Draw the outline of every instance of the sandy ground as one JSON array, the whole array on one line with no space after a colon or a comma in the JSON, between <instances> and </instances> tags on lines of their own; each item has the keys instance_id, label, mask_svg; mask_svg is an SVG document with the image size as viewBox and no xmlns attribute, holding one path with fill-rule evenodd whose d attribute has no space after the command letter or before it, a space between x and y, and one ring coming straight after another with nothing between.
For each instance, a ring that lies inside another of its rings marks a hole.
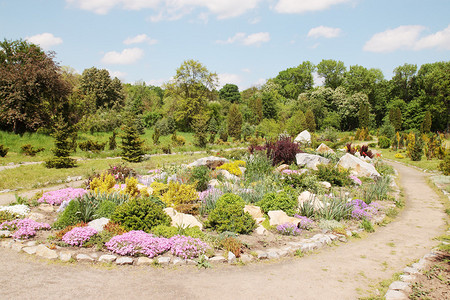
<instances>
[{"instance_id":1,"label":"sandy ground","mask_svg":"<svg viewBox=\"0 0 450 300\"><path fill-rule=\"evenodd\" d=\"M445 231L445 215L437 195L426 183L424 173L402 165L393 163L400 175L400 183L404 188L406 199L406 207L399 215L396 220L385 227L378 228L376 232L363 239L353 239L348 243L326 248L317 253L298 259L286 259L279 261L265 262L244 266L221 266L210 269L199 270L193 266L165 269L132 266L108 268L83 264L66 265L59 263L39 260L23 253L19 254L9 249L0 248L0 299L210 299L355 299L365 295L370 286L384 279L391 278L394 273L400 271L408 264L428 253L438 242L432 239Z\"/></svg>"}]
</instances>

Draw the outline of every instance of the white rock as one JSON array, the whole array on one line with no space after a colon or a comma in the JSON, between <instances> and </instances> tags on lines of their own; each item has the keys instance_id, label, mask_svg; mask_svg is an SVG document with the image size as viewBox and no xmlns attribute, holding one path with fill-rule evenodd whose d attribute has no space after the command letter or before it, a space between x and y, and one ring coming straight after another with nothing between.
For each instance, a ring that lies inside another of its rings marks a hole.
<instances>
[{"instance_id":1,"label":"white rock","mask_svg":"<svg viewBox=\"0 0 450 300\"><path fill-rule=\"evenodd\" d=\"M66 262L70 261L72 257L72 253L68 251L61 251L59 254L59 259L64 262Z\"/></svg>"},{"instance_id":2,"label":"white rock","mask_svg":"<svg viewBox=\"0 0 450 300\"><path fill-rule=\"evenodd\" d=\"M296 156L296 162L298 166L305 166L310 169L317 170L317 165L322 164L327 164L331 161L330 160L321 156L312 154L304 153L297 153Z\"/></svg>"},{"instance_id":3,"label":"white rock","mask_svg":"<svg viewBox=\"0 0 450 300\"><path fill-rule=\"evenodd\" d=\"M186 265L198 265L198 262L192 259L186 259L185 261Z\"/></svg>"},{"instance_id":4,"label":"white rock","mask_svg":"<svg viewBox=\"0 0 450 300\"><path fill-rule=\"evenodd\" d=\"M203 227L203 224L198 221L193 215L181 213L178 213L174 215L176 216L172 216L172 221L171 225L177 227L187 228L191 228L197 226L201 231Z\"/></svg>"},{"instance_id":5,"label":"white rock","mask_svg":"<svg viewBox=\"0 0 450 300\"><path fill-rule=\"evenodd\" d=\"M251 205L245 205L244 210L244 212L248 212L251 215L253 219L263 218L264 217L263 212L262 212L260 207L259 206Z\"/></svg>"},{"instance_id":6,"label":"white rock","mask_svg":"<svg viewBox=\"0 0 450 300\"><path fill-rule=\"evenodd\" d=\"M217 256L211 257L209 260L210 262L215 263L222 263L227 262L227 259L223 256L219 255Z\"/></svg>"},{"instance_id":7,"label":"white rock","mask_svg":"<svg viewBox=\"0 0 450 300\"><path fill-rule=\"evenodd\" d=\"M0 237L4 237L6 238L11 236L11 232L7 230L0 230Z\"/></svg>"},{"instance_id":8,"label":"white rock","mask_svg":"<svg viewBox=\"0 0 450 300\"><path fill-rule=\"evenodd\" d=\"M244 174L246 170L246 168L244 167L239 167L240 170L242 174Z\"/></svg>"},{"instance_id":9,"label":"white rock","mask_svg":"<svg viewBox=\"0 0 450 300\"><path fill-rule=\"evenodd\" d=\"M216 179L211 179L208 184L208 186L213 187L215 187L220 186L220 182Z\"/></svg>"},{"instance_id":10,"label":"white rock","mask_svg":"<svg viewBox=\"0 0 450 300\"><path fill-rule=\"evenodd\" d=\"M80 253L76 255L76 260L80 262L91 262L95 260L90 256L86 254L85 254Z\"/></svg>"},{"instance_id":11,"label":"white rock","mask_svg":"<svg viewBox=\"0 0 450 300\"><path fill-rule=\"evenodd\" d=\"M267 251L267 255L268 259L275 259L280 257L279 253L275 250L274 249L270 249Z\"/></svg>"},{"instance_id":12,"label":"white rock","mask_svg":"<svg viewBox=\"0 0 450 300\"><path fill-rule=\"evenodd\" d=\"M132 265L133 263L133 259L129 257L120 257L116 259L115 263L118 265Z\"/></svg>"},{"instance_id":13,"label":"white rock","mask_svg":"<svg viewBox=\"0 0 450 300\"><path fill-rule=\"evenodd\" d=\"M330 189L331 187L331 183L324 181L320 181L322 182L318 182L326 189Z\"/></svg>"},{"instance_id":14,"label":"white rock","mask_svg":"<svg viewBox=\"0 0 450 300\"><path fill-rule=\"evenodd\" d=\"M36 251L37 247L35 246L30 246L26 247L23 247L22 250L26 253L32 255L32 254L36 254Z\"/></svg>"},{"instance_id":15,"label":"white rock","mask_svg":"<svg viewBox=\"0 0 450 300\"><path fill-rule=\"evenodd\" d=\"M51 213L55 210L53 206L49 204L44 203L40 205L39 204L39 209L45 212Z\"/></svg>"},{"instance_id":16,"label":"white rock","mask_svg":"<svg viewBox=\"0 0 450 300\"><path fill-rule=\"evenodd\" d=\"M228 255L228 263L234 263L236 262L236 258L235 254L230 251L229 250L227 257Z\"/></svg>"},{"instance_id":17,"label":"white rock","mask_svg":"<svg viewBox=\"0 0 450 300\"><path fill-rule=\"evenodd\" d=\"M419 273L417 269L410 267L405 267L403 271L403 272L407 274L414 275Z\"/></svg>"},{"instance_id":18,"label":"white rock","mask_svg":"<svg viewBox=\"0 0 450 300\"><path fill-rule=\"evenodd\" d=\"M187 167L192 168L192 167L201 166L205 165L211 169L214 169L225 163L229 162L229 160L225 158L218 157L212 156L208 156L210 157L206 157L199 159L196 161L187 165Z\"/></svg>"},{"instance_id":19,"label":"white rock","mask_svg":"<svg viewBox=\"0 0 450 300\"><path fill-rule=\"evenodd\" d=\"M246 254L242 254L240 257L240 261L243 263L248 263L252 261L253 259L254 258L250 255Z\"/></svg>"},{"instance_id":20,"label":"white rock","mask_svg":"<svg viewBox=\"0 0 450 300\"><path fill-rule=\"evenodd\" d=\"M16 242L12 244L11 249L17 252L20 252L24 246L22 243L21 243Z\"/></svg>"},{"instance_id":21,"label":"white rock","mask_svg":"<svg viewBox=\"0 0 450 300\"><path fill-rule=\"evenodd\" d=\"M289 217L285 212L281 210L276 210L278 211L269 211L268 214L269 218L269 222L271 226L274 226L287 223L291 223L297 226L300 221L300 219L292 217Z\"/></svg>"},{"instance_id":22,"label":"white rock","mask_svg":"<svg viewBox=\"0 0 450 300\"><path fill-rule=\"evenodd\" d=\"M172 261L172 264L175 265L185 265L186 263L187 262L183 259L179 257L175 257Z\"/></svg>"},{"instance_id":23,"label":"white rock","mask_svg":"<svg viewBox=\"0 0 450 300\"><path fill-rule=\"evenodd\" d=\"M163 209L166 214L171 217L175 216L177 213L177 212L174 208L170 207L167 207Z\"/></svg>"},{"instance_id":24,"label":"white rock","mask_svg":"<svg viewBox=\"0 0 450 300\"><path fill-rule=\"evenodd\" d=\"M389 287L389 289L396 290L398 290L405 291L409 289L410 284L406 282L400 281L393 281Z\"/></svg>"},{"instance_id":25,"label":"white rock","mask_svg":"<svg viewBox=\"0 0 450 300\"><path fill-rule=\"evenodd\" d=\"M259 259L266 259L268 258L268 254L266 252L259 250L254 251L256 252L258 260Z\"/></svg>"},{"instance_id":26,"label":"white rock","mask_svg":"<svg viewBox=\"0 0 450 300\"><path fill-rule=\"evenodd\" d=\"M385 299L388 300L404 300L409 299L403 292L394 290L388 290L388 291L385 296Z\"/></svg>"},{"instance_id":27,"label":"white rock","mask_svg":"<svg viewBox=\"0 0 450 300\"><path fill-rule=\"evenodd\" d=\"M36 255L47 259L57 259L58 257L58 255L56 251L49 248L42 244L41 244L37 246L36 251Z\"/></svg>"},{"instance_id":28,"label":"white rock","mask_svg":"<svg viewBox=\"0 0 450 300\"><path fill-rule=\"evenodd\" d=\"M216 170L217 174L219 174L221 175L227 180L235 182L235 181L239 181L239 177L235 175L232 174L226 170L222 169L218 169L220 170Z\"/></svg>"},{"instance_id":29,"label":"white rock","mask_svg":"<svg viewBox=\"0 0 450 300\"><path fill-rule=\"evenodd\" d=\"M379 178L380 174L376 170L374 166L360 159L355 156L348 153L347 153L343 156L342 156L337 165L347 169L350 169L352 174L356 176L370 177L375 178Z\"/></svg>"},{"instance_id":30,"label":"white rock","mask_svg":"<svg viewBox=\"0 0 450 300\"><path fill-rule=\"evenodd\" d=\"M171 260L171 258L170 257L166 257L162 256L164 257L159 257L157 258L157 262L161 265L169 265L169 264Z\"/></svg>"},{"instance_id":31,"label":"white rock","mask_svg":"<svg viewBox=\"0 0 450 300\"><path fill-rule=\"evenodd\" d=\"M98 262L107 263L111 263L117 259L117 256L109 254L103 254L105 255L101 255L98 260L100 261Z\"/></svg>"},{"instance_id":32,"label":"white rock","mask_svg":"<svg viewBox=\"0 0 450 300\"><path fill-rule=\"evenodd\" d=\"M307 130L303 130L294 140L294 142L300 143L303 144L310 144L311 142L311 135Z\"/></svg>"},{"instance_id":33,"label":"white rock","mask_svg":"<svg viewBox=\"0 0 450 300\"><path fill-rule=\"evenodd\" d=\"M29 247L34 246L38 245L37 244L37 242L35 241L29 241L24 244L24 245Z\"/></svg>"},{"instance_id":34,"label":"white rock","mask_svg":"<svg viewBox=\"0 0 450 300\"><path fill-rule=\"evenodd\" d=\"M87 226L92 228L99 232L103 231L104 226L107 225L110 220L107 218L101 217L103 218L96 219L89 222Z\"/></svg>"},{"instance_id":35,"label":"white rock","mask_svg":"<svg viewBox=\"0 0 450 300\"><path fill-rule=\"evenodd\" d=\"M267 230L261 225L259 225L255 230L256 234L259 235L263 235L267 234Z\"/></svg>"},{"instance_id":36,"label":"white rock","mask_svg":"<svg viewBox=\"0 0 450 300\"><path fill-rule=\"evenodd\" d=\"M282 172L284 170L289 169L289 165L285 164L282 164L276 168L275 171L278 172Z\"/></svg>"},{"instance_id":37,"label":"white rock","mask_svg":"<svg viewBox=\"0 0 450 300\"><path fill-rule=\"evenodd\" d=\"M316 152L323 154L325 153L330 154L336 153L333 150L325 144L323 143L321 143L316 150Z\"/></svg>"},{"instance_id":38,"label":"white rock","mask_svg":"<svg viewBox=\"0 0 450 300\"><path fill-rule=\"evenodd\" d=\"M324 206L323 202L318 199L315 194L312 193L308 191L303 191L298 197L298 203L299 207L303 207L303 203L307 202L312 204L314 208L314 210L318 210L323 208Z\"/></svg>"},{"instance_id":39,"label":"white rock","mask_svg":"<svg viewBox=\"0 0 450 300\"><path fill-rule=\"evenodd\" d=\"M27 217L28 218L33 220L39 222L43 220L45 220L46 216L40 213L31 212L33 213L29 213Z\"/></svg>"},{"instance_id":40,"label":"white rock","mask_svg":"<svg viewBox=\"0 0 450 300\"><path fill-rule=\"evenodd\" d=\"M138 266L142 266L151 265L153 263L153 259L151 259L147 257L139 257L138 259L137 257L136 265Z\"/></svg>"}]
</instances>

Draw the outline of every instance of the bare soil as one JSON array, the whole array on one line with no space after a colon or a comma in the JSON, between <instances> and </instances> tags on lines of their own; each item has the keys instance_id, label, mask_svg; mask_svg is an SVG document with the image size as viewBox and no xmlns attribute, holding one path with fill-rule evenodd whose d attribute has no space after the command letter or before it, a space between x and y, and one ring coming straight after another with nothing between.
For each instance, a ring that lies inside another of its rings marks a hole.
<instances>
[{"instance_id":1,"label":"bare soil","mask_svg":"<svg viewBox=\"0 0 450 300\"><path fill-rule=\"evenodd\" d=\"M134 266L116 267L82 264L66 264L41 260L25 254L19 254L9 249L0 248L0 299L71 299L75 298L92 299L140 299L144 298L161 299L240 299L356 299L367 294L371 286L382 280L391 278L395 272L401 271L406 265L422 257L439 243L433 238L443 233L445 229L445 215L438 196L426 183L425 174L409 167L393 163L400 175L400 184L404 189L406 207L393 222L362 239L356 239L336 247L327 247L317 252L301 258L289 258L276 261L261 262L243 266L216 266L212 269L197 269L191 266L171 268L138 267Z\"/></svg>"}]
</instances>

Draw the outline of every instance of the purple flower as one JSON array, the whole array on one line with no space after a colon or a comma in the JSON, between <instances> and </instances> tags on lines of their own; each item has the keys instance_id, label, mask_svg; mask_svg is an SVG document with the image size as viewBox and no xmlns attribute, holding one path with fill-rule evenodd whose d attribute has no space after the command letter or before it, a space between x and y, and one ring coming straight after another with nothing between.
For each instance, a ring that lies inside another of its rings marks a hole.
<instances>
[{"instance_id":1,"label":"purple flower","mask_svg":"<svg viewBox=\"0 0 450 300\"><path fill-rule=\"evenodd\" d=\"M121 235L115 236L108 242L105 245L107 248L109 250L120 255L130 255L132 256L141 254L147 256L151 258L163 253L169 250L171 246L171 242L169 239L156 237L154 235L147 233L143 231L131 231Z\"/></svg>"},{"instance_id":2,"label":"purple flower","mask_svg":"<svg viewBox=\"0 0 450 300\"><path fill-rule=\"evenodd\" d=\"M283 235L287 235L296 236L301 234L301 230L294 224L290 223L285 223L277 226L276 228L279 233Z\"/></svg>"},{"instance_id":3,"label":"purple flower","mask_svg":"<svg viewBox=\"0 0 450 300\"><path fill-rule=\"evenodd\" d=\"M364 219L370 219L374 217L378 212L380 208L380 206L376 203L372 203L369 205L367 204L363 201L359 199L355 199L348 203L348 205L353 207L352 210L352 218L359 219L357 220Z\"/></svg>"},{"instance_id":4,"label":"purple flower","mask_svg":"<svg viewBox=\"0 0 450 300\"><path fill-rule=\"evenodd\" d=\"M296 214L294 217L300 219L300 221L298 227L301 229L308 230L312 229L314 225L314 221L311 219L305 216L301 216Z\"/></svg>"},{"instance_id":5,"label":"purple flower","mask_svg":"<svg viewBox=\"0 0 450 300\"><path fill-rule=\"evenodd\" d=\"M205 243L199 239L191 237L179 235L177 235L170 238L171 242L171 253L182 258L187 259L192 259L200 256L206 253L206 252L210 247Z\"/></svg>"},{"instance_id":6,"label":"purple flower","mask_svg":"<svg viewBox=\"0 0 450 300\"><path fill-rule=\"evenodd\" d=\"M74 246L81 246L90 239L93 235L97 234L97 232L94 228L86 226L84 227L76 227L71 230L65 234L62 238L62 242L63 241L68 244Z\"/></svg>"},{"instance_id":7,"label":"purple flower","mask_svg":"<svg viewBox=\"0 0 450 300\"><path fill-rule=\"evenodd\" d=\"M52 205L59 205L64 201L69 201L73 199L82 197L82 196L88 192L84 189L78 188L65 188L67 189L62 189L54 191L50 191L43 194L43 195L39 200L38 198L38 202L51 204Z\"/></svg>"},{"instance_id":8,"label":"purple flower","mask_svg":"<svg viewBox=\"0 0 450 300\"><path fill-rule=\"evenodd\" d=\"M355 184L360 185L362 184L361 180L357 177L353 175L350 175L349 178L352 179Z\"/></svg>"},{"instance_id":9,"label":"purple flower","mask_svg":"<svg viewBox=\"0 0 450 300\"><path fill-rule=\"evenodd\" d=\"M36 231L42 229L50 229L50 225L46 223L40 223L35 221L31 219L25 218L27 219L18 219L10 221L6 221L0 224L0 230L6 230L15 231L12 236L15 240L16 239L28 238L36 235Z\"/></svg>"}]
</instances>

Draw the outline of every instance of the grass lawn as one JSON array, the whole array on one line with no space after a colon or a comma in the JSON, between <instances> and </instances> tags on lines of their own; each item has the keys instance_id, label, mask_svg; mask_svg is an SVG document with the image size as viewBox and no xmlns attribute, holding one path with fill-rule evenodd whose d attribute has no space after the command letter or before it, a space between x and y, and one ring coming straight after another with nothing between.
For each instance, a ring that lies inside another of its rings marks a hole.
<instances>
[{"instance_id":1,"label":"grass lawn","mask_svg":"<svg viewBox=\"0 0 450 300\"><path fill-rule=\"evenodd\" d=\"M412 161L410 158L406 157L406 151L404 150L394 151L390 149L384 149L374 148L378 151L381 152L384 158L404 163L410 165L418 167L422 169L427 170L438 171L438 167L439 163L443 160L439 160L434 158L430 160L427 160L425 156L423 155L421 160L419 161ZM400 159L395 157L396 153L401 153L406 158Z\"/></svg>"}]
</instances>

